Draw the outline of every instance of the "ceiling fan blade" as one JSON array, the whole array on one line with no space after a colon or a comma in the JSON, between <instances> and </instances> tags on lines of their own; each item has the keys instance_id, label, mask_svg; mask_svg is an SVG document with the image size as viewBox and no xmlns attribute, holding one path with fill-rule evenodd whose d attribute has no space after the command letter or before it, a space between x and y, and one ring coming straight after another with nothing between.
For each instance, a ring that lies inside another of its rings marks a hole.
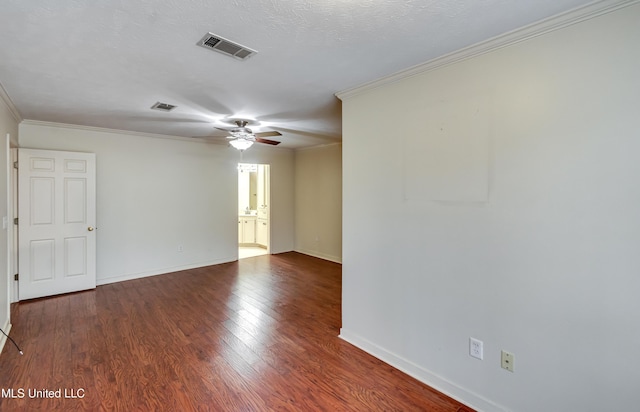
<instances>
[{"instance_id":1,"label":"ceiling fan blade","mask_svg":"<svg viewBox=\"0 0 640 412\"><path fill-rule=\"evenodd\" d=\"M266 139L264 139L257 137L255 139L256 142L261 143L272 145L277 145L281 143L282 142Z\"/></svg>"},{"instance_id":2,"label":"ceiling fan blade","mask_svg":"<svg viewBox=\"0 0 640 412\"><path fill-rule=\"evenodd\" d=\"M279 132L275 131L269 131L267 132L261 132L255 133L253 134L257 137L266 137L275 136L279 136L283 135Z\"/></svg>"},{"instance_id":3,"label":"ceiling fan blade","mask_svg":"<svg viewBox=\"0 0 640 412\"><path fill-rule=\"evenodd\" d=\"M229 132L232 129L230 128L225 128L215 127L215 129L216 129Z\"/></svg>"}]
</instances>

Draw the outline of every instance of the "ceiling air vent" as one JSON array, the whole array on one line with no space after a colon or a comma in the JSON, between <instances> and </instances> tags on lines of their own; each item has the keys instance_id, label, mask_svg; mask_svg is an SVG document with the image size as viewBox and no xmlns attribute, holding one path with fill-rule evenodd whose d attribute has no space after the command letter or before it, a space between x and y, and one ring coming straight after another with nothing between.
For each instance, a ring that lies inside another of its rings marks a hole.
<instances>
[{"instance_id":1,"label":"ceiling air vent","mask_svg":"<svg viewBox=\"0 0 640 412\"><path fill-rule=\"evenodd\" d=\"M170 111L177 107L177 106L165 103L159 102L158 102L151 106L151 109L159 110L164 111Z\"/></svg>"},{"instance_id":2,"label":"ceiling air vent","mask_svg":"<svg viewBox=\"0 0 640 412\"><path fill-rule=\"evenodd\" d=\"M230 41L220 36L210 33L208 33L196 44L202 47L216 51L240 60L245 60L258 52L256 51L236 43Z\"/></svg>"}]
</instances>

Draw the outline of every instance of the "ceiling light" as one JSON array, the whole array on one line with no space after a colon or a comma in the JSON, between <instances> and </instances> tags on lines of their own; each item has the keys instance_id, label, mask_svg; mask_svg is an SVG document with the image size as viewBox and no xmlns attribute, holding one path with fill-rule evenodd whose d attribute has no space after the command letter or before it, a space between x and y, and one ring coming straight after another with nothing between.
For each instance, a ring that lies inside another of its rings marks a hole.
<instances>
[{"instance_id":1,"label":"ceiling light","mask_svg":"<svg viewBox=\"0 0 640 412\"><path fill-rule=\"evenodd\" d=\"M243 151L247 149L253 145L253 141L242 138L237 138L228 142L232 145L232 146L238 150Z\"/></svg>"}]
</instances>

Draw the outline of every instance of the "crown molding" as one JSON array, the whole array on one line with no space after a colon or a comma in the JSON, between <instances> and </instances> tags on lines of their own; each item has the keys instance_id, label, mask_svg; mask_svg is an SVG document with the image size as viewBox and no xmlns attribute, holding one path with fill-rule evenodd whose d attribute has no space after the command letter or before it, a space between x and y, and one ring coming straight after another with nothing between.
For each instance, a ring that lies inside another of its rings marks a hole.
<instances>
[{"instance_id":1,"label":"crown molding","mask_svg":"<svg viewBox=\"0 0 640 412\"><path fill-rule=\"evenodd\" d=\"M181 136L148 133L117 129L71 124L26 119L21 122L22 125L30 125L46 127L52 127L78 130L104 133L121 134L133 136L161 139L175 140L205 144L210 144L229 147L228 143L223 141L218 142L218 141ZM274 147L269 146L270 150L293 150L288 148L274 146ZM262 147L261 145L256 148Z\"/></svg>"},{"instance_id":2,"label":"crown molding","mask_svg":"<svg viewBox=\"0 0 640 412\"><path fill-rule=\"evenodd\" d=\"M340 99L344 100L370 90L459 62L528 40L614 11L639 3L640 0L599 0L581 7L559 14L475 44L384 77L334 94Z\"/></svg>"},{"instance_id":3,"label":"crown molding","mask_svg":"<svg viewBox=\"0 0 640 412\"><path fill-rule=\"evenodd\" d=\"M20 123L23 119L19 112L13 103L11 99L1 83L0 84L0 99L2 99L16 121L18 123Z\"/></svg>"},{"instance_id":4,"label":"crown molding","mask_svg":"<svg viewBox=\"0 0 640 412\"><path fill-rule=\"evenodd\" d=\"M297 152L308 151L321 149L334 146L341 146L343 142L334 142L330 143L325 143L312 146L302 147L295 148L294 151Z\"/></svg>"},{"instance_id":5,"label":"crown molding","mask_svg":"<svg viewBox=\"0 0 640 412\"><path fill-rule=\"evenodd\" d=\"M21 124L25 125L29 125L49 127L63 128L105 133L122 134L137 136L142 137L161 138L175 140L194 141L198 141L197 139L181 136L157 134L124 130L99 127L53 122L24 119Z\"/></svg>"}]
</instances>

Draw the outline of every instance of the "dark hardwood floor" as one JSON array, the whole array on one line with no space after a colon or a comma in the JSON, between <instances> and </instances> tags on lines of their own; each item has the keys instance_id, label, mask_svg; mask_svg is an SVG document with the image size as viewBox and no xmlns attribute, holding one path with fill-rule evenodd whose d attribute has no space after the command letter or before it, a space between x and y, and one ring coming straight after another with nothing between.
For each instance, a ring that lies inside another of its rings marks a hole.
<instances>
[{"instance_id":1,"label":"dark hardwood floor","mask_svg":"<svg viewBox=\"0 0 640 412\"><path fill-rule=\"evenodd\" d=\"M279 255L254 257L231 263L101 286L94 290L19 303L12 306L12 336L22 347L25 356L20 356L10 342L6 343L0 358L0 410L181 411L273 411L472 411L459 403L426 386L338 338L341 319L341 265L291 252Z\"/></svg>"}]
</instances>

